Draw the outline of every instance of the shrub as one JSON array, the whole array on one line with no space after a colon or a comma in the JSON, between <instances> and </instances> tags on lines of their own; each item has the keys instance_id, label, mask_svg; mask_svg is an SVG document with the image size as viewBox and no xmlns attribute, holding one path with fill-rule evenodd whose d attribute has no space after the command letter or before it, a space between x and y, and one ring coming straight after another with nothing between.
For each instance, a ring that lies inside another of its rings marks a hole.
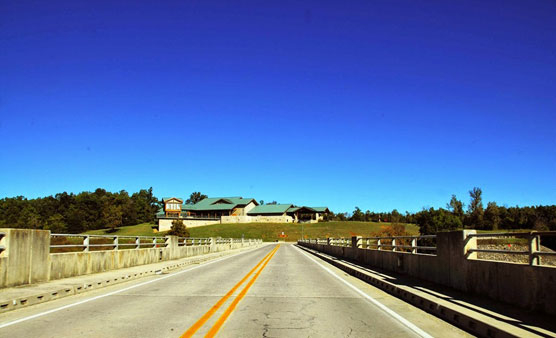
<instances>
[{"instance_id":1,"label":"shrub","mask_svg":"<svg viewBox=\"0 0 556 338\"><path fill-rule=\"evenodd\" d=\"M171 230L169 231L169 235L172 235L180 237L190 237L190 235L184 224L182 220L173 220L172 223Z\"/></svg>"}]
</instances>

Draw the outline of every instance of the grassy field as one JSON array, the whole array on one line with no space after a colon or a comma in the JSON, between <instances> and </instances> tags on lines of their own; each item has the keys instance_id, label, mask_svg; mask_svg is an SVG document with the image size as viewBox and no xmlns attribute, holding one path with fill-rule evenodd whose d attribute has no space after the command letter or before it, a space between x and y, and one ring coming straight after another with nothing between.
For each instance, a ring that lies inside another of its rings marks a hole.
<instances>
[{"instance_id":1,"label":"grassy field","mask_svg":"<svg viewBox=\"0 0 556 338\"><path fill-rule=\"evenodd\" d=\"M218 224L188 229L190 233L191 237L211 237L252 238L261 238L265 241L273 241L281 239L279 235L283 232L286 236L285 241L295 241L301 237L303 229L303 234L306 238L349 237L357 235L368 236L372 233L380 230L382 227L390 225L390 223L360 222L323 222L312 224L280 223L255 223L233 224ZM116 232L109 233L104 230L97 230L85 232L88 234L107 235L119 235L164 236L166 233L153 233L150 223L146 223L138 225L118 228ZM411 224L405 224L407 231L412 234L418 234L418 226Z\"/></svg>"},{"instance_id":2,"label":"grassy field","mask_svg":"<svg viewBox=\"0 0 556 338\"><path fill-rule=\"evenodd\" d=\"M150 223L144 223L132 226L128 226L117 228L116 232L109 232L105 229L87 231L85 234L104 235L108 235L131 236L164 236L166 233L154 233L152 227L153 225Z\"/></svg>"},{"instance_id":3,"label":"grassy field","mask_svg":"<svg viewBox=\"0 0 556 338\"><path fill-rule=\"evenodd\" d=\"M192 237L213 237L215 236L239 238L243 236L246 238L261 238L265 241L273 241L281 239L279 235L283 232L286 236L285 241L295 241L302 237L302 231L305 238L348 237L358 235L367 236L376 231L380 230L382 226L390 225L387 223L359 222L322 222L314 224L280 223L257 223L235 224L219 224L189 229ZM406 225L407 231L411 233L418 233L418 228L414 225Z\"/></svg>"}]
</instances>

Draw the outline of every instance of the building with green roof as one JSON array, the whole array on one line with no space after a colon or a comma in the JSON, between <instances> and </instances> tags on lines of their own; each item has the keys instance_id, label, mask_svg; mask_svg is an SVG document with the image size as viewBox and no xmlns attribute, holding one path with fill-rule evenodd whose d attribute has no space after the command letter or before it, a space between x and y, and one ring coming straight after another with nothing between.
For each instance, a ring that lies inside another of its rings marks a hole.
<instances>
[{"instance_id":1,"label":"building with green roof","mask_svg":"<svg viewBox=\"0 0 556 338\"><path fill-rule=\"evenodd\" d=\"M313 208L304 206L298 207L291 204L272 204L260 205L254 198L232 197L216 197L206 198L194 204L183 204L183 199L172 197L165 197L163 200L164 206L159 211L156 216L158 220L158 231L165 231L170 230L172 221L178 219L182 220L187 227L194 227L212 224L223 223L238 223L261 222L286 223L301 222L317 222L323 219L323 215L329 212L328 208L324 207L319 207Z\"/></svg>"},{"instance_id":2,"label":"building with green roof","mask_svg":"<svg viewBox=\"0 0 556 338\"><path fill-rule=\"evenodd\" d=\"M265 205L260 205L250 210L247 214L250 216L263 216L280 215L285 216L288 209L292 208L294 206L291 204L269 204Z\"/></svg>"}]
</instances>

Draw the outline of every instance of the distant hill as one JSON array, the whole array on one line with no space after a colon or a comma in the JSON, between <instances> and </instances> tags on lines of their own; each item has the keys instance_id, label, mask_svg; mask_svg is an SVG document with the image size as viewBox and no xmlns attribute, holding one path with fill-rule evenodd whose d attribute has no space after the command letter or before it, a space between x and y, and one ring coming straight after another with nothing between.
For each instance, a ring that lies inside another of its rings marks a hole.
<instances>
[{"instance_id":1,"label":"distant hill","mask_svg":"<svg viewBox=\"0 0 556 338\"><path fill-rule=\"evenodd\" d=\"M296 223L255 223L233 224L217 224L200 227L188 228L192 237L206 237L261 238L265 241L273 241L283 239L279 236L283 231L286 236L285 241L295 241L303 235L307 238L346 237L346 238L357 235L368 236L372 233L378 231L383 227L389 226L391 223L383 222L381 223L371 222L334 221L336 222L323 222L311 224L306 223L302 224ZM105 230L97 230L85 232L89 234L132 236L130 235L153 236L164 236L166 233L154 233L149 222L137 225L118 228L116 232L109 233ZM404 224L406 231L412 234L418 234L419 230L417 226L413 224Z\"/></svg>"}]
</instances>

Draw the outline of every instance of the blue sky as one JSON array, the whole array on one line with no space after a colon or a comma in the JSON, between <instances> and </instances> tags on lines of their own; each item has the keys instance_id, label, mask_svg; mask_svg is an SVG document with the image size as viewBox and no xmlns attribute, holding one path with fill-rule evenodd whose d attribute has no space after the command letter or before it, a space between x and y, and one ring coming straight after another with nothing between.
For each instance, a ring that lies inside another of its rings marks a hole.
<instances>
[{"instance_id":1,"label":"blue sky","mask_svg":"<svg viewBox=\"0 0 556 338\"><path fill-rule=\"evenodd\" d=\"M97 189L137 191L152 186L157 196L186 196L194 190L213 196L238 196L308 205L327 205L334 211L351 211L356 205L362 209L416 211L424 207L444 207L453 193L468 203L468 191L476 186L483 189L484 200L506 205L556 204L556 2L550 1L385 1L252 1L230 2L198 1L107 1L89 2L63 1L5 1L0 4L0 198L21 195L32 197Z\"/></svg>"}]
</instances>

